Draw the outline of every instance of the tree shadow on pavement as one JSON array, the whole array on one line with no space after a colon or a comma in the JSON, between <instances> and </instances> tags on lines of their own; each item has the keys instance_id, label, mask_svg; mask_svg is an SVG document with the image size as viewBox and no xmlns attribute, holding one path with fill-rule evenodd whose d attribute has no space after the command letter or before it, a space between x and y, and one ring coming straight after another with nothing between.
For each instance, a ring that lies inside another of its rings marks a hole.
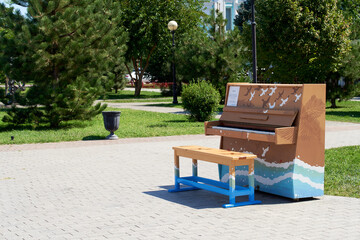
<instances>
[{"instance_id":1,"label":"tree shadow on pavement","mask_svg":"<svg viewBox=\"0 0 360 240\"><path fill-rule=\"evenodd\" d=\"M104 140L105 138L105 136L95 135L91 135L89 136L83 137L82 139L83 141L96 140Z\"/></svg>"}]
</instances>

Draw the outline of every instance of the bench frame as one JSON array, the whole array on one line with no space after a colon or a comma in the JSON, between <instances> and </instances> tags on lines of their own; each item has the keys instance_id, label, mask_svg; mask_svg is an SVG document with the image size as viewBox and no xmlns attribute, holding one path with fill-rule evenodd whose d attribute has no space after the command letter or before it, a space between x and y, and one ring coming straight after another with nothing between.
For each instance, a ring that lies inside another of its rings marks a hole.
<instances>
[{"instance_id":1,"label":"bench frame","mask_svg":"<svg viewBox=\"0 0 360 240\"><path fill-rule=\"evenodd\" d=\"M211 148L196 146L182 146L180 147L173 147L174 151L174 164L175 184L175 188L167 191L172 192L178 192L202 189L229 196L229 203L222 206L225 208L248 205L259 204L262 202L254 200L254 159L256 155L231 151L220 149ZM198 160L220 164L229 166L229 184L206 178L198 177ZM237 186L235 184L235 166L248 166L249 174L248 176L249 180L249 187ZM180 157L192 158L192 176L184 177L180 177ZM244 196L249 195L249 201L235 203L235 198L238 196ZM180 184L186 185L191 187L180 187Z\"/></svg>"}]
</instances>

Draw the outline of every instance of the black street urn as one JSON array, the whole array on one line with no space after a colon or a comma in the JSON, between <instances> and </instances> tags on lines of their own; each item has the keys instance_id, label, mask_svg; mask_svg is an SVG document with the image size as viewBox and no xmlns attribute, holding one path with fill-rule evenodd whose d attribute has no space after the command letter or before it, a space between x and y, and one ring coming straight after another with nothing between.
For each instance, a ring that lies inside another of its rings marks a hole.
<instances>
[{"instance_id":1,"label":"black street urn","mask_svg":"<svg viewBox=\"0 0 360 240\"><path fill-rule=\"evenodd\" d=\"M110 131L110 135L107 136L106 139L113 140L119 139L118 138L114 133L119 127L119 123L121 111L107 111L102 113L104 121L104 125L106 130Z\"/></svg>"}]
</instances>

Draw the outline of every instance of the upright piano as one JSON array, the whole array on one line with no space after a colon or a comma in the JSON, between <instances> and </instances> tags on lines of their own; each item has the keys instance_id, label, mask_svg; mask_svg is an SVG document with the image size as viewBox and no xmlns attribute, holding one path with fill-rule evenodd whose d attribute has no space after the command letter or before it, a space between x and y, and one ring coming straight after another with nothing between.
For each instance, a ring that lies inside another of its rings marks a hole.
<instances>
[{"instance_id":1,"label":"upright piano","mask_svg":"<svg viewBox=\"0 0 360 240\"><path fill-rule=\"evenodd\" d=\"M322 196L324 191L324 159L325 137L325 84L265 84L229 83L227 86L225 104L222 115L218 121L205 122L205 135L221 135L220 149L251 153L259 156L255 160L255 185L258 190L294 199ZM247 185L247 167L236 167L236 185ZM228 166L219 165L219 173L221 182L229 182Z\"/></svg>"}]
</instances>

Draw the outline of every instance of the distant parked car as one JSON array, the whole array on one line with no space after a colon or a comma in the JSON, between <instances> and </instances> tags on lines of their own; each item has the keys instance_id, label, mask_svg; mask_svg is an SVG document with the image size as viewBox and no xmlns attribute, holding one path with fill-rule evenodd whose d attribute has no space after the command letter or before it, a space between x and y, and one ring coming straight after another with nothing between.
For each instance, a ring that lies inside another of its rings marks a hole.
<instances>
[{"instance_id":1,"label":"distant parked car","mask_svg":"<svg viewBox=\"0 0 360 240\"><path fill-rule=\"evenodd\" d=\"M143 75L142 80L142 82L146 83L150 83L152 79L152 76L148 73L145 72ZM131 76L128 74L125 75L125 79L129 82L133 80L131 79L136 79L136 73L134 70L131 72Z\"/></svg>"}]
</instances>

